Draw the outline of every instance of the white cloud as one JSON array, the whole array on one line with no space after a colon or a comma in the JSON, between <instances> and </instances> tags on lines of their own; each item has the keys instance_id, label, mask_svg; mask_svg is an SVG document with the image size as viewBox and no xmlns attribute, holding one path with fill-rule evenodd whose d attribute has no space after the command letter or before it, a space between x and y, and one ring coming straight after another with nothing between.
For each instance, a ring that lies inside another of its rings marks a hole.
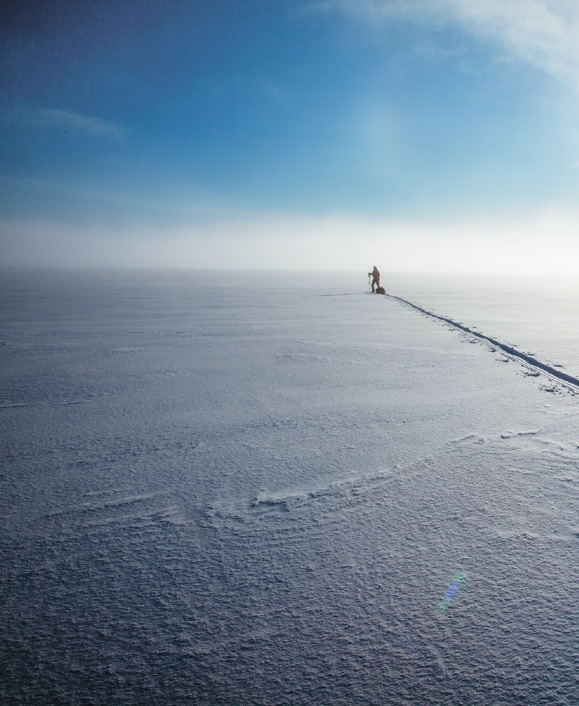
<instances>
[{"instance_id":1,"label":"white cloud","mask_svg":"<svg viewBox=\"0 0 579 706\"><path fill-rule=\"evenodd\" d=\"M412 21L430 26L454 25L459 27L472 36L492 43L508 56L536 67L556 78L572 84L579 91L579 2L575 0L320 0L311 6L322 10L346 13L376 25L396 20Z\"/></svg>"},{"instance_id":2,"label":"white cloud","mask_svg":"<svg viewBox=\"0 0 579 706\"><path fill-rule=\"evenodd\" d=\"M69 130L93 137L99 138L120 139L124 136L124 130L114 122L104 120L100 117L81 114L54 108L17 108L9 113L4 119L12 126L21 127L31 127L37 129L54 129Z\"/></svg>"},{"instance_id":3,"label":"white cloud","mask_svg":"<svg viewBox=\"0 0 579 706\"><path fill-rule=\"evenodd\" d=\"M77 130L96 137L107 137L118 138L122 137L123 131L118 125L95 116L89 116L58 109L40 109L39 114L46 124L52 124L56 126Z\"/></svg>"}]
</instances>

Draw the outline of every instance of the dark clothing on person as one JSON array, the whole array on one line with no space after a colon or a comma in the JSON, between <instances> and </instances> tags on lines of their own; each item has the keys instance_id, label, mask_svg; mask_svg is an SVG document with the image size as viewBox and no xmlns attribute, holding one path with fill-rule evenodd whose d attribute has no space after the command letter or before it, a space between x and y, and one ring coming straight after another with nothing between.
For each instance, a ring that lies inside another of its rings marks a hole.
<instances>
[{"instance_id":1,"label":"dark clothing on person","mask_svg":"<svg viewBox=\"0 0 579 706\"><path fill-rule=\"evenodd\" d=\"M375 291L375 287L378 288L380 287L380 273L376 266L375 265L371 273L369 273L369 276L372 276L372 280L371 285L373 293Z\"/></svg>"}]
</instances>

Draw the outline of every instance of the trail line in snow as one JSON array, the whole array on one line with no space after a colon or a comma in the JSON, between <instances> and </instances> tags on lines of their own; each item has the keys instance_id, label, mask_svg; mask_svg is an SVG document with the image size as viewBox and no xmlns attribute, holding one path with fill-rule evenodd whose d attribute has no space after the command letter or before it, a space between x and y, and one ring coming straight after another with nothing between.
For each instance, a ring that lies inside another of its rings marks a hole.
<instances>
[{"instance_id":1,"label":"trail line in snow","mask_svg":"<svg viewBox=\"0 0 579 706\"><path fill-rule=\"evenodd\" d=\"M522 352L511 346L476 331L450 318L437 314L400 297L393 295L386 296L412 308L427 316L441 321L458 330L473 336L487 344L493 350L498 349L505 354L508 358L521 364L526 368L537 374L541 374L560 384L562 383L568 389L575 394L579 392L579 379L572 376L542 362L530 355Z\"/></svg>"}]
</instances>

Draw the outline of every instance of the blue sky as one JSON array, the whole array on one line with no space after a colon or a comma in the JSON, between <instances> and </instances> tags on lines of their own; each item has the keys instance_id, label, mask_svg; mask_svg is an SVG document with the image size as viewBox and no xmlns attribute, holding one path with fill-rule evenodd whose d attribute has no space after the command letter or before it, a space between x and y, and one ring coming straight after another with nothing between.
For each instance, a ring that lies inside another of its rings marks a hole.
<instances>
[{"instance_id":1,"label":"blue sky","mask_svg":"<svg viewBox=\"0 0 579 706\"><path fill-rule=\"evenodd\" d=\"M574 0L341 0L92 0L19 0L1 9L0 154L0 248L5 264L32 265L306 269L369 269L375 262L385 271L529 272L579 274L579 4Z\"/></svg>"}]
</instances>

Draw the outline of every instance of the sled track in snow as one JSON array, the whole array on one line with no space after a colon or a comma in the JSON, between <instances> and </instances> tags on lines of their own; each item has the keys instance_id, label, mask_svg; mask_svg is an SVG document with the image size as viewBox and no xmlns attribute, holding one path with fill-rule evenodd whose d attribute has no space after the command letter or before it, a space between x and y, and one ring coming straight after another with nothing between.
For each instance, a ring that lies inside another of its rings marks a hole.
<instances>
[{"instance_id":1,"label":"sled track in snow","mask_svg":"<svg viewBox=\"0 0 579 706\"><path fill-rule=\"evenodd\" d=\"M484 342L493 350L499 350L510 359L519 363L536 375L541 374L555 382L562 385L575 394L579 393L579 379L572 376L542 362L530 355L522 352L511 346L500 342L493 338L473 330L466 326L447 317L437 314L395 295L387 295L392 299L396 300L405 305L414 309L431 318L439 320L462 332L466 333Z\"/></svg>"}]
</instances>

